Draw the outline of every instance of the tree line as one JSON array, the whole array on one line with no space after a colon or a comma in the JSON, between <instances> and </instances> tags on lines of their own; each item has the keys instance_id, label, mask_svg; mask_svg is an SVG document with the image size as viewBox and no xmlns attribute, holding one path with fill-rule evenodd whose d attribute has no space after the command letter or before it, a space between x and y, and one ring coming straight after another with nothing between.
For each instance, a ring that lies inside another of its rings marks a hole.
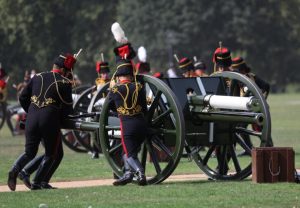
<instances>
[{"instance_id":1,"label":"tree line","mask_svg":"<svg viewBox=\"0 0 300 208\"><path fill-rule=\"evenodd\" d=\"M296 83L300 81L300 76L298 72L300 49L300 41L298 37L300 26L299 0L280 1L268 0L246 0L242 1L234 0L220 1L200 0L154 0L150 1L142 0L100 0L75 1L67 0L38 1L32 0L0 0L0 37L1 41L0 56L0 61L9 74L13 82L20 82L23 78L25 70L35 69L39 71L50 70L55 57L62 52L75 52L83 48L75 70L84 83L92 83L95 78L95 62L100 59L100 53L104 53L105 58L113 70L114 62L113 48L117 46L109 29L116 20L120 23L131 43L136 49L140 46L144 46L147 51L147 59L154 71L160 71L164 72L172 65L177 66L176 62L173 57L174 52L180 57L189 56L204 60L208 66L208 72L212 72L212 55L221 40L232 52L232 56L243 56L254 72L273 85L283 89L290 83Z\"/></svg>"}]
</instances>

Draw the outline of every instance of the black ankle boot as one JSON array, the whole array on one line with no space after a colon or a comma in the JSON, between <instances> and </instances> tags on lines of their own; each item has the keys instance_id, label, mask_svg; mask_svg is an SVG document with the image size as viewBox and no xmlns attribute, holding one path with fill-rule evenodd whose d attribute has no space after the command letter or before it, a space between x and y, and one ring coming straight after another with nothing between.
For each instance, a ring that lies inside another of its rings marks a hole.
<instances>
[{"instance_id":1,"label":"black ankle boot","mask_svg":"<svg viewBox=\"0 0 300 208\"><path fill-rule=\"evenodd\" d=\"M32 183L31 186L31 190L41 190L42 189L41 184L37 183Z\"/></svg>"},{"instance_id":2,"label":"black ankle boot","mask_svg":"<svg viewBox=\"0 0 300 208\"><path fill-rule=\"evenodd\" d=\"M41 184L41 188L44 189L58 189L56 187L52 187L49 183L45 182L42 182Z\"/></svg>"},{"instance_id":3,"label":"black ankle boot","mask_svg":"<svg viewBox=\"0 0 300 208\"><path fill-rule=\"evenodd\" d=\"M113 182L113 185L116 186L120 186L125 185L132 182L133 178L133 173L129 172L126 173L119 179Z\"/></svg>"},{"instance_id":4,"label":"black ankle boot","mask_svg":"<svg viewBox=\"0 0 300 208\"><path fill-rule=\"evenodd\" d=\"M144 169L142 166L142 165L138 159L133 157L128 157L130 158L126 158L128 159L126 160L129 165L134 172L137 177L137 179L138 185L139 185L143 186L147 184L147 181L145 176Z\"/></svg>"},{"instance_id":5,"label":"black ankle boot","mask_svg":"<svg viewBox=\"0 0 300 208\"><path fill-rule=\"evenodd\" d=\"M93 152L92 157L92 159L98 159L99 157L99 153L97 152Z\"/></svg>"},{"instance_id":6,"label":"black ankle boot","mask_svg":"<svg viewBox=\"0 0 300 208\"><path fill-rule=\"evenodd\" d=\"M15 191L16 187L16 182L19 170L18 172L18 170L15 166L9 171L8 175L8 179L7 184L9 188L11 191Z\"/></svg>"},{"instance_id":7,"label":"black ankle boot","mask_svg":"<svg viewBox=\"0 0 300 208\"><path fill-rule=\"evenodd\" d=\"M25 172L27 171L23 170L18 174L19 179L23 181L24 185L28 188L31 189L30 175Z\"/></svg>"},{"instance_id":8,"label":"black ankle boot","mask_svg":"<svg viewBox=\"0 0 300 208\"><path fill-rule=\"evenodd\" d=\"M143 186L147 185L146 177L144 173L140 171L138 172L137 173L137 179L138 185Z\"/></svg>"}]
</instances>

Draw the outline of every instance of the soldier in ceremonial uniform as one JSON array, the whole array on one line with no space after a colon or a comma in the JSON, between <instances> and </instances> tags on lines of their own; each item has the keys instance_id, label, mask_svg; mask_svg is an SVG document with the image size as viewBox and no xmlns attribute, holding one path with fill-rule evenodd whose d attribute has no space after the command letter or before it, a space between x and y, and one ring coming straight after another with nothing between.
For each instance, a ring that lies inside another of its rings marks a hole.
<instances>
[{"instance_id":1,"label":"soldier in ceremonial uniform","mask_svg":"<svg viewBox=\"0 0 300 208\"><path fill-rule=\"evenodd\" d=\"M192 60L186 57L183 58L179 60L181 61L178 62L179 66L180 71L181 70L183 77L187 77L185 78L191 77L195 77L195 68Z\"/></svg>"},{"instance_id":2,"label":"soldier in ceremonial uniform","mask_svg":"<svg viewBox=\"0 0 300 208\"><path fill-rule=\"evenodd\" d=\"M146 50L142 45L138 50L138 54L139 62L135 65L135 69L136 69L138 74L149 74L151 70L150 65L149 61L148 63L147 60L147 55Z\"/></svg>"},{"instance_id":3,"label":"soldier in ceremonial uniform","mask_svg":"<svg viewBox=\"0 0 300 208\"><path fill-rule=\"evenodd\" d=\"M96 64L96 71L98 76L95 81L96 89L95 94L97 90L101 89L104 85L110 81L110 79L109 75L110 71L109 67L108 62L102 61L97 61ZM92 133L92 137L93 137L91 142L92 150L93 148L92 158L95 159L99 158L99 150L95 144L96 138L96 133ZM104 59L103 56L103 54L101 54L102 56L102 60ZM105 95L103 95L103 98L107 96ZM95 108L97 104L96 102L95 106Z\"/></svg>"},{"instance_id":4,"label":"soldier in ceremonial uniform","mask_svg":"<svg viewBox=\"0 0 300 208\"><path fill-rule=\"evenodd\" d=\"M232 62L231 57L231 53L229 49L225 47L221 47L221 46L215 50L213 57L214 69L214 73L226 71L230 71L230 67Z\"/></svg>"},{"instance_id":5,"label":"soldier in ceremonial uniform","mask_svg":"<svg viewBox=\"0 0 300 208\"><path fill-rule=\"evenodd\" d=\"M266 100L267 99L270 89L270 84L260 78L256 75L252 73L251 74L251 69L246 63L242 57L236 57L232 59L232 63L231 67L233 71L236 71L242 74L243 74L255 82L259 89L261 89L261 91ZM249 137L250 136L246 137L243 137L246 144L251 148L253 147L253 145ZM247 88L246 90L245 87L241 86L240 89L240 96L245 96L247 92ZM259 132L263 130L261 128L259 125L253 124L252 127L254 130ZM239 156L247 155L246 151L245 151L241 153L240 152ZM273 146L272 142L271 142L270 146ZM271 139L268 141L272 141L273 140Z\"/></svg>"},{"instance_id":6,"label":"soldier in ceremonial uniform","mask_svg":"<svg viewBox=\"0 0 300 208\"><path fill-rule=\"evenodd\" d=\"M256 84L261 90L265 98L267 99L270 89L270 84L263 80L253 73L251 73L251 68L249 67L248 66L242 57L237 57L232 59L232 63L231 68L234 70L232 71L237 71L245 75L255 82ZM241 95L242 97L245 93L244 88L241 88Z\"/></svg>"},{"instance_id":7,"label":"soldier in ceremonial uniform","mask_svg":"<svg viewBox=\"0 0 300 208\"><path fill-rule=\"evenodd\" d=\"M194 56L194 61L195 61L194 65L195 71L194 69L195 76L199 77L208 76L208 73L207 75L205 71L206 69L206 65L203 61L195 59L195 58Z\"/></svg>"},{"instance_id":8,"label":"soldier in ceremonial uniform","mask_svg":"<svg viewBox=\"0 0 300 208\"><path fill-rule=\"evenodd\" d=\"M110 81L110 79L109 75L110 71L109 67L108 62L100 61L102 62L96 62L96 71L98 75L97 80L96 78L95 83L98 90L100 88L108 82Z\"/></svg>"},{"instance_id":9,"label":"soldier in ceremonial uniform","mask_svg":"<svg viewBox=\"0 0 300 208\"><path fill-rule=\"evenodd\" d=\"M31 187L32 190L41 189L48 189L53 187L48 183L51 177L59 165L63 155L62 142L60 136L61 121L69 115L73 111L72 104L72 87L69 79L66 78L71 71L76 61L72 54L65 54L56 58L51 72L46 72L35 75L21 93L19 100L21 105L27 113L27 116L25 132L26 139L25 146L25 152L16 160L8 174L8 187L13 191L15 190L17 177L22 168L36 156L40 142L43 140L45 148L45 153L34 178Z\"/></svg>"},{"instance_id":10,"label":"soldier in ceremonial uniform","mask_svg":"<svg viewBox=\"0 0 300 208\"><path fill-rule=\"evenodd\" d=\"M144 169L137 156L141 145L145 139L147 126L145 121L144 114L147 110L145 89L143 85L135 79L136 77L133 64L131 60L134 56L134 52L130 45L126 44L114 49L117 56L117 68L113 78L116 78L116 82L112 79L110 90L109 97L113 102L117 111L120 120L122 145L124 153L123 157L125 173L122 177L112 184L116 186L131 183L135 174L139 185L146 185L146 179Z\"/></svg>"}]
</instances>

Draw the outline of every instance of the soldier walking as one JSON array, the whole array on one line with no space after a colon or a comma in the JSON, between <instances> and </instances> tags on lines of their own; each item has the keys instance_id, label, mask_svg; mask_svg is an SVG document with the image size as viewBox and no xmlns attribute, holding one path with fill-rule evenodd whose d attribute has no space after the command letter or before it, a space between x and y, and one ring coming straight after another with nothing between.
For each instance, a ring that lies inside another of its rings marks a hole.
<instances>
[{"instance_id":1,"label":"soldier walking","mask_svg":"<svg viewBox=\"0 0 300 208\"><path fill-rule=\"evenodd\" d=\"M76 60L74 56L70 54L65 54L56 58L51 72L46 72L38 74L31 79L28 84L23 90L19 98L20 103L27 114L25 133L26 140L25 145L25 152L16 160L8 174L8 187L14 192L16 188L16 180L18 175L22 168L36 156L40 142L43 140L45 148L45 154L41 162L31 185L32 190L53 188L49 184L49 180L59 165L63 155L62 142L60 136L61 121L69 115L73 111L72 106L72 87L69 79L66 78L71 72Z\"/></svg>"}]
</instances>

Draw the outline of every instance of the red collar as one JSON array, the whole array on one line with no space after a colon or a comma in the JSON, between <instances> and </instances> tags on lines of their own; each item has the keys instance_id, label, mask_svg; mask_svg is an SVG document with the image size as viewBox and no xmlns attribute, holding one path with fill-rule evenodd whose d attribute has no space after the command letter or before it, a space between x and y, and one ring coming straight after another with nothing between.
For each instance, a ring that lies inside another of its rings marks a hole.
<instances>
[{"instance_id":1,"label":"red collar","mask_svg":"<svg viewBox=\"0 0 300 208\"><path fill-rule=\"evenodd\" d=\"M52 72L61 74L62 76L62 71L59 69L53 69Z\"/></svg>"},{"instance_id":2,"label":"red collar","mask_svg":"<svg viewBox=\"0 0 300 208\"><path fill-rule=\"evenodd\" d=\"M120 81L121 84L130 83L132 81L128 79Z\"/></svg>"}]
</instances>

